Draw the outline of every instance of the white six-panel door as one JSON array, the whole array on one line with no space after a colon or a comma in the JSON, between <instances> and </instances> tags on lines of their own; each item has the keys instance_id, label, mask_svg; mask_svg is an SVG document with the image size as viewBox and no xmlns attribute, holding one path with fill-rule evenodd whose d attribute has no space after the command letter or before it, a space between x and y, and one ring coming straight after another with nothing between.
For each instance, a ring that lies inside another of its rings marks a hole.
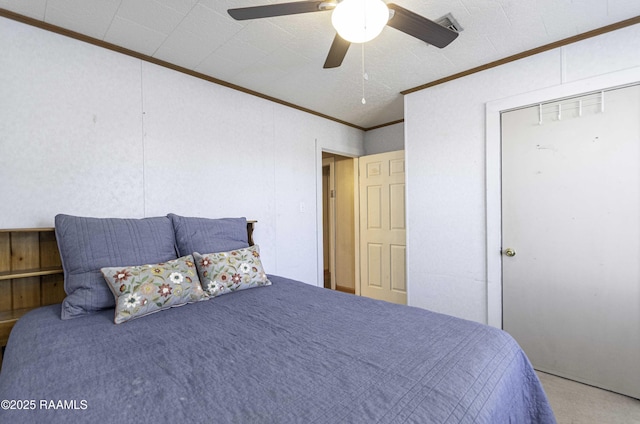
<instances>
[{"instance_id":1,"label":"white six-panel door","mask_svg":"<svg viewBox=\"0 0 640 424\"><path fill-rule=\"evenodd\" d=\"M541 110L539 106L503 113L502 118L503 328L514 336L537 369L635 397L640 399L640 86L604 92L604 104L599 94L545 105Z\"/></svg>"},{"instance_id":2,"label":"white six-panel door","mask_svg":"<svg viewBox=\"0 0 640 424\"><path fill-rule=\"evenodd\" d=\"M405 213L405 166L404 151L393 152L359 157L360 245L360 294L365 296L406 305L406 236Z\"/></svg>"}]
</instances>

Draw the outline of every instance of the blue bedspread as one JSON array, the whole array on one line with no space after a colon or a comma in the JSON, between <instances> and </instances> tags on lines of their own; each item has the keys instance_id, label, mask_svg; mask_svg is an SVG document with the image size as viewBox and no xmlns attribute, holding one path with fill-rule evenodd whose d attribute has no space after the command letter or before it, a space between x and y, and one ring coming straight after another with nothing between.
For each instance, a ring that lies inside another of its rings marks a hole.
<instances>
[{"instance_id":1,"label":"blue bedspread","mask_svg":"<svg viewBox=\"0 0 640 424\"><path fill-rule=\"evenodd\" d=\"M273 285L239 292L161 312L119 325L113 324L113 310L62 322L59 304L34 310L18 321L9 340L0 377L0 400L5 400L0 411L0 423L439 423L552 423L556 422L540 384L525 354L508 334L490 327L417 308L406 307L335 292L270 275ZM26 409L4 409L7 405Z\"/></svg>"}]
</instances>

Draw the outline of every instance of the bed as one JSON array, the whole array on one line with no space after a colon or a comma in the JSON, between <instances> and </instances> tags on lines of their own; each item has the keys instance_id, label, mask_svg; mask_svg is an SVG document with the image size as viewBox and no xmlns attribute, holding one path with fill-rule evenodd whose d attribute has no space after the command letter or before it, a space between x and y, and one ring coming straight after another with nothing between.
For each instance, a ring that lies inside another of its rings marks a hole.
<instances>
[{"instance_id":1,"label":"bed","mask_svg":"<svg viewBox=\"0 0 640 424\"><path fill-rule=\"evenodd\" d=\"M264 284L226 292L203 300L158 310L114 324L114 307L81 312L79 317L64 317L68 304L46 306L31 311L17 322L9 339L0 376L0 422L13 423L123 423L127 422L298 423L554 423L555 419L539 381L525 354L511 337L501 330L429 311L336 292L267 273ZM173 216L175 256L195 248L200 236L220 235L218 220L214 232L204 229L211 222ZM59 232L56 220L56 232L65 271L65 288L72 298L73 288L66 280L74 272L68 255L86 251L81 238ZM246 231L243 238L218 246L200 246L206 249L243 249L248 245ZM181 233L175 225L176 219L189 224ZM73 250L64 245L64 238L77 245ZM91 231L91 226L77 225L81 232ZM237 234L245 221L234 222ZM156 233L148 243L159 243ZM121 306L115 298L115 311Z\"/></svg>"}]
</instances>

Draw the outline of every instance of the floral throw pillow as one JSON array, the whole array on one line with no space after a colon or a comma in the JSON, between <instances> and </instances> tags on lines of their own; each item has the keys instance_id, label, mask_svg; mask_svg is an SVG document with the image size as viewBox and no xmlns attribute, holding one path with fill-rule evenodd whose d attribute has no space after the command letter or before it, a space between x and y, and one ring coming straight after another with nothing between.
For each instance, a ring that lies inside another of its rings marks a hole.
<instances>
[{"instance_id":1,"label":"floral throw pillow","mask_svg":"<svg viewBox=\"0 0 640 424\"><path fill-rule=\"evenodd\" d=\"M101 268L102 273L115 298L116 305L114 322L117 324L162 310L207 299L208 297L204 292L200 283L192 255L179 258L162 263L146 265L125 267L109 267Z\"/></svg>"},{"instance_id":2,"label":"floral throw pillow","mask_svg":"<svg viewBox=\"0 0 640 424\"><path fill-rule=\"evenodd\" d=\"M207 254L200 254L196 252L193 254L200 279L204 289L210 297L215 297L235 291L257 287L271 285L264 271L260 258L260 254L258 244L250 247L231 251Z\"/></svg>"}]
</instances>

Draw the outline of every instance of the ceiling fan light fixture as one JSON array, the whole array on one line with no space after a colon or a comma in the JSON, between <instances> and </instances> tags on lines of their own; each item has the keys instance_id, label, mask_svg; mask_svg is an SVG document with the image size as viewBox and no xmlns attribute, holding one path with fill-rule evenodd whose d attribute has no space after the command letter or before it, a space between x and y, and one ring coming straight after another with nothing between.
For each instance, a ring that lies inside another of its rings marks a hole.
<instances>
[{"instance_id":1,"label":"ceiling fan light fixture","mask_svg":"<svg viewBox=\"0 0 640 424\"><path fill-rule=\"evenodd\" d=\"M338 33L343 39L352 43L363 43L371 40L379 35L389 19L389 10L386 4L381 0L342 0L335 8L332 13L332 24Z\"/></svg>"}]
</instances>

